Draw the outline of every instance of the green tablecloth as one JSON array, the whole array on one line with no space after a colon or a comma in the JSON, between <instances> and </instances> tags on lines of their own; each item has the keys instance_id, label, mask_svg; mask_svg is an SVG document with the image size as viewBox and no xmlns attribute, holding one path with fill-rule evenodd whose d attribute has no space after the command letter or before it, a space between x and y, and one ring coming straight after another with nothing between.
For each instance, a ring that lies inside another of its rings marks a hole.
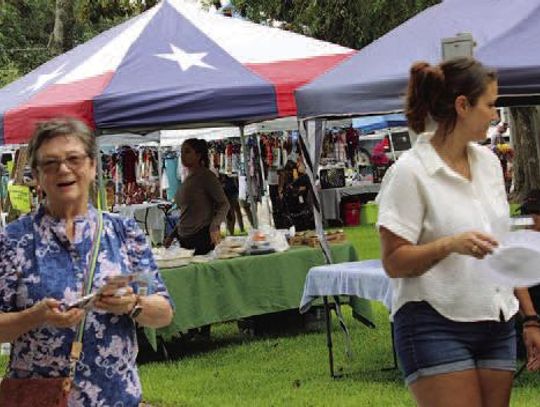
<instances>
[{"instance_id":1,"label":"green tablecloth","mask_svg":"<svg viewBox=\"0 0 540 407\"><path fill-rule=\"evenodd\" d=\"M298 308L302 295L306 275L311 267L324 264L323 252L318 248L294 247L286 252L266 255L248 256L225 260L218 260L204 264L192 264L178 268L162 269L161 274L176 307L172 323L167 327L157 330L157 334L166 340L179 332L213 323L235 320L251 316ZM357 255L353 246L349 243L331 245L334 263L357 261ZM362 313L367 319L371 317L369 303L365 300ZM151 330L147 330L147 335L151 343L155 346L155 335Z\"/></svg>"}]
</instances>

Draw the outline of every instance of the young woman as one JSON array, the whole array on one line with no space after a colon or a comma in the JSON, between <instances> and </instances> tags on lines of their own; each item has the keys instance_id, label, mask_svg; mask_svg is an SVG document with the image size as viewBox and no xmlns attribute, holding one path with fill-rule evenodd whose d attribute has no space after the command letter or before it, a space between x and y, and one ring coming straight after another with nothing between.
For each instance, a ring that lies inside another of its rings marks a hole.
<instances>
[{"instance_id":1,"label":"young woman","mask_svg":"<svg viewBox=\"0 0 540 407\"><path fill-rule=\"evenodd\" d=\"M407 97L407 116L410 127L417 133L424 133L428 121L435 125L435 131L421 134L412 150L403 155L390 173L380 197L379 225L384 268L393 280L394 293L393 310L395 345L407 383L419 406L508 406L516 362L516 346L514 318L520 307L529 322L525 324L525 335L529 353L529 369L539 369L540 325L526 289L514 289L495 283L483 271L478 260L492 252L497 245L497 239L509 229L509 210L499 161L489 149L477 144L484 140L490 121L496 118L497 82L496 74L473 59L459 58L434 66L422 62L412 65Z\"/></svg>"}]
</instances>

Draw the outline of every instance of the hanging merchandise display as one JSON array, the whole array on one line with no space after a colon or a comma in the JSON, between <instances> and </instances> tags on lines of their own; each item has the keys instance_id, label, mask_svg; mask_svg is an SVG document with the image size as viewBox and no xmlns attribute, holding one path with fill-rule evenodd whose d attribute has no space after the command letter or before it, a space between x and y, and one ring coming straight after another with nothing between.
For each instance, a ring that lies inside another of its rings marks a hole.
<instances>
[{"instance_id":1,"label":"hanging merchandise display","mask_svg":"<svg viewBox=\"0 0 540 407\"><path fill-rule=\"evenodd\" d=\"M167 189L162 186L162 190L166 190L166 197L169 202L173 200L180 182L181 182L181 177L178 176L179 172L178 170L179 164L178 153L172 150L168 150L163 154L163 158L164 174L167 180L168 185Z\"/></svg>"},{"instance_id":2,"label":"hanging merchandise display","mask_svg":"<svg viewBox=\"0 0 540 407\"><path fill-rule=\"evenodd\" d=\"M104 181L108 195L107 204L110 208L112 205L133 204L138 204L160 198L161 182L159 175L159 169L161 165L157 148L153 147L144 147L122 146L114 149L111 153L102 153L101 157ZM114 189L114 197L113 202L109 202L111 195L110 189ZM177 183L169 183L169 188Z\"/></svg>"},{"instance_id":3,"label":"hanging merchandise display","mask_svg":"<svg viewBox=\"0 0 540 407\"><path fill-rule=\"evenodd\" d=\"M225 140L217 140L209 141L208 144L211 168L215 170L216 173L237 174L242 172L241 146L239 138L230 138Z\"/></svg>"},{"instance_id":4,"label":"hanging merchandise display","mask_svg":"<svg viewBox=\"0 0 540 407\"><path fill-rule=\"evenodd\" d=\"M279 229L286 229L293 225L299 231L313 228L313 218L309 188L306 184L303 161L298 146L298 133L294 131L282 131L278 132L263 133L259 137L260 165L262 180L268 184L268 190L272 208L272 216L275 227ZM253 169L255 167L256 153L252 152Z\"/></svg>"}]
</instances>

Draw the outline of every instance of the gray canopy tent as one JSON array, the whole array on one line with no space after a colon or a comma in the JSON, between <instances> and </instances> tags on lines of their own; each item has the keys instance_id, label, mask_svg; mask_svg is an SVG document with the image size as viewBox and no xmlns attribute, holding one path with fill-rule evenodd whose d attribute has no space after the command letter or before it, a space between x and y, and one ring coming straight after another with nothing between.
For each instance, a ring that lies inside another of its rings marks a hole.
<instances>
[{"instance_id":1,"label":"gray canopy tent","mask_svg":"<svg viewBox=\"0 0 540 407\"><path fill-rule=\"evenodd\" d=\"M540 34L540 0L446 0L423 11L375 41L351 57L295 92L302 141L309 158L308 172L314 186L326 118L333 118L392 113L403 111L403 98L407 83L410 67L414 61L423 60L436 64L441 60L441 40L462 33L471 33L476 43L474 56L488 66L496 68L499 78L499 103L504 106L515 105L537 104L540 99L540 42L536 41ZM318 230L322 235L319 200L315 199Z\"/></svg>"},{"instance_id":2,"label":"gray canopy tent","mask_svg":"<svg viewBox=\"0 0 540 407\"><path fill-rule=\"evenodd\" d=\"M459 33L470 33L476 42L474 53L477 59L498 71L500 99L498 103L502 106L534 105L540 101L540 42L536 40L540 35L540 0L445 0L418 14L356 53L350 58L295 92L300 122L301 141L306 154L307 169L314 191L314 210L317 229L328 264L332 262L331 255L324 238L320 202L315 186L319 158L326 120L330 118L395 113L403 110L403 100L412 63L421 60L435 64L441 61L441 40L455 36ZM330 356L331 371L333 375L332 360Z\"/></svg>"}]
</instances>

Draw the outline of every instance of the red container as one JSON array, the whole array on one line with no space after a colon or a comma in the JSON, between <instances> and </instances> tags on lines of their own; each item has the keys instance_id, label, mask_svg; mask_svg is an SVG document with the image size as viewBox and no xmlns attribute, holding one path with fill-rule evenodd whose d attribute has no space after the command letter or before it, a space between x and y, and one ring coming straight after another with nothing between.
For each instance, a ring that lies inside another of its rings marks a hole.
<instances>
[{"instance_id":1,"label":"red container","mask_svg":"<svg viewBox=\"0 0 540 407\"><path fill-rule=\"evenodd\" d=\"M360 211L361 207L360 202L346 202L343 207L343 221L345 226L355 226L360 224Z\"/></svg>"}]
</instances>

